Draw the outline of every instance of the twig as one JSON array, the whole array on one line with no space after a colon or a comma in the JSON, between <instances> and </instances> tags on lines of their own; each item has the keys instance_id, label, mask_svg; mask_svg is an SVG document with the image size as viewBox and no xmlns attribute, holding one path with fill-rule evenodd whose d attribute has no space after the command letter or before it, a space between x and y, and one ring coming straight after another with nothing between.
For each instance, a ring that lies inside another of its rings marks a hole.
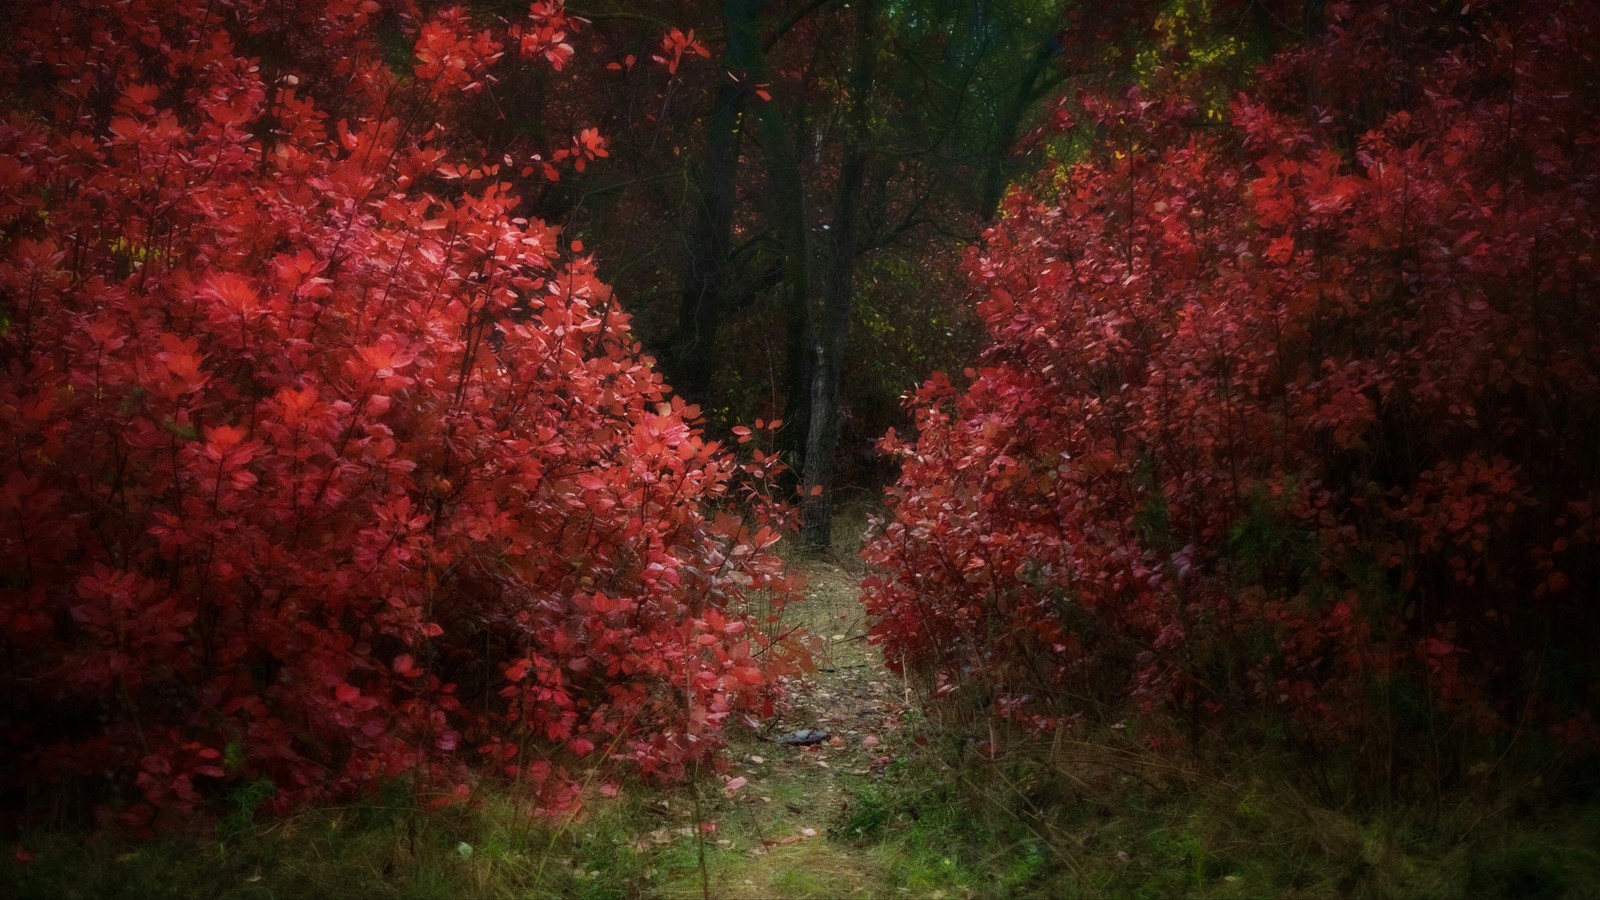
<instances>
[{"instance_id":1,"label":"twig","mask_svg":"<svg viewBox=\"0 0 1600 900\"><path fill-rule=\"evenodd\" d=\"M699 776L700 768L697 762L694 768L695 776L691 781L698 858L698 865L701 878L703 900L710 900L708 872L705 853L705 833L701 802Z\"/></svg>"}]
</instances>

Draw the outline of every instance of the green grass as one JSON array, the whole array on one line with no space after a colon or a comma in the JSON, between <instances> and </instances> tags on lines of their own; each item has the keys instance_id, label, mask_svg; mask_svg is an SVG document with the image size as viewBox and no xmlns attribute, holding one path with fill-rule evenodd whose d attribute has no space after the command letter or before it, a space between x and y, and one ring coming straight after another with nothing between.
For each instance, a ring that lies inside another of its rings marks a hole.
<instances>
[{"instance_id":1,"label":"green grass","mask_svg":"<svg viewBox=\"0 0 1600 900\"><path fill-rule=\"evenodd\" d=\"M990 761L924 723L925 745L907 741L902 756L879 776L844 776L814 767L765 765L747 789L728 799L710 777L700 786L701 810L717 829L698 841L690 789L633 788L614 800L594 799L581 816L560 823L528 818L507 795L473 807L423 812L398 787L361 804L266 821L257 816L266 788L236 788L230 812L209 826L143 841L106 832L51 830L28 833L0 854L0 895L23 897L463 897L679 898L976 897L1357 897L1424 896L1563 898L1600 897L1600 808L1589 799L1570 802L1534 779L1476 786L1423 806L1359 812L1324 808L1296 787L1289 761L1264 757L1207 764L1142 751L1126 737L1024 748ZM20 847L35 856L26 863L9 851Z\"/></svg>"},{"instance_id":2,"label":"green grass","mask_svg":"<svg viewBox=\"0 0 1600 900\"><path fill-rule=\"evenodd\" d=\"M897 894L999 897L1365 897L1422 896L1600 898L1600 808L1586 800L1568 802L1533 779L1462 788L1438 802L1359 811L1324 808L1295 786L1294 761L1260 756L1203 763L1142 751L1128 738L1106 734L1099 741L1024 749L991 762L931 736L920 754L892 766L883 781L859 786L834 834L877 860L886 885Z\"/></svg>"},{"instance_id":3,"label":"green grass","mask_svg":"<svg viewBox=\"0 0 1600 900\"><path fill-rule=\"evenodd\" d=\"M639 896L656 876L659 855L648 839L649 818L640 801L606 801L566 824L530 819L509 799L501 798L474 808L423 811L405 799L404 791L388 791L369 802L336 809L321 809L266 823L254 820L247 791L233 813L212 825L146 840L107 832L37 831L24 835L18 844L34 857L25 863L10 852L0 859L0 880L5 894L23 897L123 897L182 896L273 899L291 896L364 897L558 896L597 900Z\"/></svg>"}]
</instances>

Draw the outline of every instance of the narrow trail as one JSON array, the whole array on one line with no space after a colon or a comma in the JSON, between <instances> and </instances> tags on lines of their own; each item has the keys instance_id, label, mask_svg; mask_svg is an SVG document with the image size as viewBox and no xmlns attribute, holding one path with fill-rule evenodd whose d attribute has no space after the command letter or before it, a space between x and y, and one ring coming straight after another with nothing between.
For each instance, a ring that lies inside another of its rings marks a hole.
<instances>
[{"instance_id":1,"label":"narrow trail","mask_svg":"<svg viewBox=\"0 0 1600 900\"><path fill-rule=\"evenodd\" d=\"M818 637L817 673L790 686L790 707L767 731L773 738L805 729L824 729L830 739L813 746L789 746L769 740L743 739L729 747L735 764L726 777L748 779L744 786L731 794L703 788L703 811L717 826L704 840L706 867L703 881L696 846L691 870L680 869L664 886L667 897L784 898L898 895L885 879L882 860L850 843L844 831L850 815L853 792L881 775L895 757L908 698L903 681L885 668L878 650L866 640L866 616L859 600L859 576L830 561L808 560L792 564L806 575L808 602L794 605L785 618Z\"/></svg>"}]
</instances>

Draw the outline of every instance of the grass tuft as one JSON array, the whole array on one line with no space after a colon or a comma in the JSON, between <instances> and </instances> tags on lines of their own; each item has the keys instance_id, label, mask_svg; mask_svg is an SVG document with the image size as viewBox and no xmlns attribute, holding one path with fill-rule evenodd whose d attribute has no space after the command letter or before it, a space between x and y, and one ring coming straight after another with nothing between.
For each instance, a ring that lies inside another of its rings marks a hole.
<instances>
[{"instance_id":1,"label":"grass tuft","mask_svg":"<svg viewBox=\"0 0 1600 900\"><path fill-rule=\"evenodd\" d=\"M593 806L580 818L557 823L527 817L526 805L502 794L475 807L426 811L415 806L402 786L381 792L367 802L340 808L315 810L273 821L257 821L256 810L270 793L270 785L248 785L235 791L230 812L211 827L147 840L109 832L38 831L23 835L15 852L0 858L0 883L7 885L6 894L21 897L115 897L188 896L271 900L288 896L364 897L514 897L555 895L592 900L641 896L654 877L652 852L639 841L651 822L640 801L621 799Z\"/></svg>"},{"instance_id":2,"label":"grass tuft","mask_svg":"<svg viewBox=\"0 0 1600 900\"><path fill-rule=\"evenodd\" d=\"M1203 762L1142 748L1133 737L1109 730L1083 741L1020 742L996 760L981 757L950 732L926 723L924 738L878 781L858 787L832 835L879 861L885 884L900 894L999 897L1359 897L1428 896L1573 898L1600 896L1600 811L1588 803L1555 804L1550 796L1508 796L1539 789L1537 780L1473 786L1437 802L1364 810L1328 808L1298 789L1294 758L1243 754Z\"/></svg>"}]
</instances>

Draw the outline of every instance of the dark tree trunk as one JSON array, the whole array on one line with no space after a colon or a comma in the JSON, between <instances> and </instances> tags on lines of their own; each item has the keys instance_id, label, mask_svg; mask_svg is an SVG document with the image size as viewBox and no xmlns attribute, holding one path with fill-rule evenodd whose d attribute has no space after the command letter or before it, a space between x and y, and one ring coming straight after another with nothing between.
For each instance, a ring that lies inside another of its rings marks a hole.
<instances>
[{"instance_id":1,"label":"dark tree trunk","mask_svg":"<svg viewBox=\"0 0 1600 900\"><path fill-rule=\"evenodd\" d=\"M753 107L757 127L755 137L772 187L774 216L783 258L781 297L785 320L784 428L779 437L779 449L785 454L786 462L797 473L803 470L810 416L811 350L814 326L812 308L812 244L806 198L795 137L776 102L762 102ZM750 74L758 83L765 80L760 68Z\"/></svg>"},{"instance_id":2,"label":"dark tree trunk","mask_svg":"<svg viewBox=\"0 0 1600 900\"><path fill-rule=\"evenodd\" d=\"M724 81L717 92L707 137L705 157L697 173L699 192L683 275L677 329L668 350L665 367L675 391L693 403L705 403L718 362L718 333L733 301L729 285L739 152L739 122L746 95L744 84ZM726 63L733 71L748 72L758 64L756 16L766 0L727 0L722 14L727 34Z\"/></svg>"},{"instance_id":3,"label":"dark tree trunk","mask_svg":"<svg viewBox=\"0 0 1600 900\"><path fill-rule=\"evenodd\" d=\"M1326 31L1325 0L1304 0L1302 7L1302 13L1304 24L1305 41L1309 44L1314 43L1320 39Z\"/></svg>"},{"instance_id":4,"label":"dark tree trunk","mask_svg":"<svg viewBox=\"0 0 1600 900\"><path fill-rule=\"evenodd\" d=\"M705 403L717 362L717 338L728 304L728 275L738 153L735 123L741 100L738 90L719 89L709 131L705 159L697 175L699 195L685 263L677 326L666 361L667 375L677 393L694 403Z\"/></svg>"},{"instance_id":5,"label":"dark tree trunk","mask_svg":"<svg viewBox=\"0 0 1600 900\"><path fill-rule=\"evenodd\" d=\"M876 50L876 3L872 0L857 0L858 37L850 87L850 127L842 159L832 226L834 244L824 288L823 311L814 341L815 369L811 379L810 410L802 483L805 493L802 500L802 544L809 552L825 552L831 545L831 521L834 465L839 439L842 372L854 297L853 277L857 250L857 220L868 155L869 96L873 87Z\"/></svg>"},{"instance_id":6,"label":"dark tree trunk","mask_svg":"<svg viewBox=\"0 0 1600 900\"><path fill-rule=\"evenodd\" d=\"M1007 101L985 164L981 201L983 215L994 216L1014 170L1008 163L1012 150L1016 145L1027 111L1052 83L1044 78L1061 49L1055 38L1044 41L1037 50L1025 76Z\"/></svg>"},{"instance_id":7,"label":"dark tree trunk","mask_svg":"<svg viewBox=\"0 0 1600 900\"><path fill-rule=\"evenodd\" d=\"M803 471L811 414L811 383L814 372L813 337L814 324L810 302L809 279L809 241L804 233L805 219L802 208L797 229L802 232L798 248L786 253L786 266L800 271L793 271L785 277L783 300L785 320L784 429L780 434L779 447L784 452L786 461L796 475Z\"/></svg>"}]
</instances>

